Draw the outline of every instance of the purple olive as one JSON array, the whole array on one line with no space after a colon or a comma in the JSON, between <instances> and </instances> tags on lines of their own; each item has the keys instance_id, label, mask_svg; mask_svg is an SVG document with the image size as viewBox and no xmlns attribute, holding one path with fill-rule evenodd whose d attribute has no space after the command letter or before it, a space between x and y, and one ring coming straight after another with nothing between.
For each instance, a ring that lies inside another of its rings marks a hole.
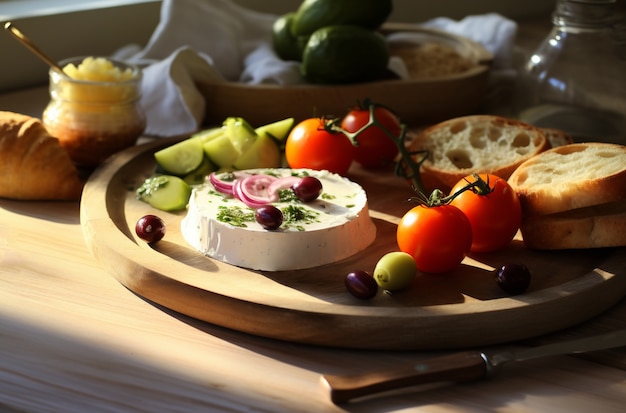
<instances>
[{"instance_id":1,"label":"purple olive","mask_svg":"<svg viewBox=\"0 0 626 413\"><path fill-rule=\"evenodd\" d=\"M277 207L270 205L265 205L267 206L262 206L256 209L255 214L255 218L257 222L265 229L270 230L274 230L278 229L281 225L283 221L283 215L281 211Z\"/></svg>"},{"instance_id":2,"label":"purple olive","mask_svg":"<svg viewBox=\"0 0 626 413\"><path fill-rule=\"evenodd\" d=\"M313 201L318 198L322 191L322 184L320 180L316 178L311 176L307 176L302 178L291 187L294 193L299 200L303 202L309 202Z\"/></svg>"},{"instance_id":3,"label":"purple olive","mask_svg":"<svg viewBox=\"0 0 626 413\"><path fill-rule=\"evenodd\" d=\"M145 215L138 220L135 226L135 232L140 238L148 243L155 243L161 240L164 236L166 231L166 227L164 221L157 216L153 215Z\"/></svg>"},{"instance_id":4,"label":"purple olive","mask_svg":"<svg viewBox=\"0 0 626 413\"><path fill-rule=\"evenodd\" d=\"M371 299L378 293L378 285L376 281L368 272L359 270L348 273L345 278L345 285L348 291L354 296L361 299Z\"/></svg>"},{"instance_id":5,"label":"purple olive","mask_svg":"<svg viewBox=\"0 0 626 413\"><path fill-rule=\"evenodd\" d=\"M502 290L512 295L517 295L526 291L530 284L531 276L529 269L524 264L503 264L496 272L496 281Z\"/></svg>"}]
</instances>

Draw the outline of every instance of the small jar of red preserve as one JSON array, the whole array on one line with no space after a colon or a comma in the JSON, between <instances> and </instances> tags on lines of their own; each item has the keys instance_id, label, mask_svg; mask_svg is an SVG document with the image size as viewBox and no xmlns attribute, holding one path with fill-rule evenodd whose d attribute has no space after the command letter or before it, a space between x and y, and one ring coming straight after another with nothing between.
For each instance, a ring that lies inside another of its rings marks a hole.
<instances>
[{"instance_id":1,"label":"small jar of red preserve","mask_svg":"<svg viewBox=\"0 0 626 413\"><path fill-rule=\"evenodd\" d=\"M134 145L142 134L146 125L145 114L140 104L141 70L136 66L101 57L71 58L60 63L63 73L53 69L49 71L49 83L50 101L43 113L42 118L44 124L51 135L59 139L59 143L67 152L78 167L89 169L96 167L109 157L119 151Z\"/></svg>"}]
</instances>

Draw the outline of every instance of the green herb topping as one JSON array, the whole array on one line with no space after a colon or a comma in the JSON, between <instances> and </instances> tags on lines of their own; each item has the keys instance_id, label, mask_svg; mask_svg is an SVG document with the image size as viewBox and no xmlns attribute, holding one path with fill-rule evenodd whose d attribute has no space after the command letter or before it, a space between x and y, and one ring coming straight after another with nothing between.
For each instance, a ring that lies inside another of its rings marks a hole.
<instances>
[{"instance_id":1,"label":"green herb topping","mask_svg":"<svg viewBox=\"0 0 626 413\"><path fill-rule=\"evenodd\" d=\"M283 202L287 203L292 202L300 202L293 190L289 189L283 189L278 191L279 198L279 202Z\"/></svg>"},{"instance_id":2,"label":"green herb topping","mask_svg":"<svg viewBox=\"0 0 626 413\"><path fill-rule=\"evenodd\" d=\"M244 228L247 227L247 222L251 222L255 221L254 211L250 209L246 209L236 206L230 207L222 206L218 206L217 220L221 222L227 223L236 227Z\"/></svg>"},{"instance_id":3,"label":"green herb topping","mask_svg":"<svg viewBox=\"0 0 626 413\"><path fill-rule=\"evenodd\" d=\"M306 209L302 207L294 205L289 205L281 209L281 211L283 214L283 226L288 227L294 225L296 229L300 231L304 231L306 229L300 224L309 224L315 222L319 222L319 217L320 213L312 210Z\"/></svg>"},{"instance_id":4,"label":"green herb topping","mask_svg":"<svg viewBox=\"0 0 626 413\"><path fill-rule=\"evenodd\" d=\"M169 182L169 177L162 175L158 175L149 178L144 181L141 186L137 189L136 193L137 199L146 199L151 197L153 193L163 187L167 186Z\"/></svg>"}]
</instances>

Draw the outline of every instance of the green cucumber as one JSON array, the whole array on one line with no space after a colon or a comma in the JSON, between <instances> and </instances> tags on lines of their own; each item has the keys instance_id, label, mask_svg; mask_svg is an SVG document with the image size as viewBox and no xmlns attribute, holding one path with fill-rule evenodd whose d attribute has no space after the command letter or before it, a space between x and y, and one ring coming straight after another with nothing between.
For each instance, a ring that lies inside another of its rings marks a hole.
<instances>
[{"instance_id":1,"label":"green cucumber","mask_svg":"<svg viewBox=\"0 0 626 413\"><path fill-rule=\"evenodd\" d=\"M216 128L212 128L200 131L195 133L192 137L196 137L200 139L203 143L205 143L222 135L225 134L225 129L221 127L214 127Z\"/></svg>"},{"instance_id":2,"label":"green cucumber","mask_svg":"<svg viewBox=\"0 0 626 413\"><path fill-rule=\"evenodd\" d=\"M389 52L386 40L380 33L357 26L338 25L323 27L312 34L303 53L302 63L300 67L302 74L310 83L329 84L342 84L373 81L382 78L386 71L389 59Z\"/></svg>"},{"instance_id":3,"label":"green cucumber","mask_svg":"<svg viewBox=\"0 0 626 413\"><path fill-rule=\"evenodd\" d=\"M228 136L224 134L203 144L204 153L207 155L211 162L219 167L231 167L234 162L236 161L240 154L241 153L237 150Z\"/></svg>"},{"instance_id":4,"label":"green cucumber","mask_svg":"<svg viewBox=\"0 0 626 413\"><path fill-rule=\"evenodd\" d=\"M271 123L259 127L255 129L257 136L267 135L279 141L283 141L286 140L289 134L295 123L295 119L292 117L288 118Z\"/></svg>"},{"instance_id":5,"label":"green cucumber","mask_svg":"<svg viewBox=\"0 0 626 413\"><path fill-rule=\"evenodd\" d=\"M147 203L157 209L164 211L172 211L185 209L188 203L191 193L191 187L182 179L176 176L168 175L157 175L146 179L141 186L137 189L136 194L137 198Z\"/></svg>"},{"instance_id":6,"label":"green cucumber","mask_svg":"<svg viewBox=\"0 0 626 413\"><path fill-rule=\"evenodd\" d=\"M204 183L207 176L216 169L212 162L205 155L202 162L198 168L183 177L183 179L187 184L192 185L198 185Z\"/></svg>"},{"instance_id":7,"label":"green cucumber","mask_svg":"<svg viewBox=\"0 0 626 413\"><path fill-rule=\"evenodd\" d=\"M228 117L224 122L226 133L235 148L240 154L246 151L256 139L257 135L255 131L244 118L238 117Z\"/></svg>"},{"instance_id":8,"label":"green cucumber","mask_svg":"<svg viewBox=\"0 0 626 413\"><path fill-rule=\"evenodd\" d=\"M240 155L233 165L234 168L241 170L247 169L270 168L276 168L280 166L281 162L281 155L279 147L273 138L266 134L264 134L259 136L253 144L249 147L247 151Z\"/></svg>"},{"instance_id":9,"label":"green cucumber","mask_svg":"<svg viewBox=\"0 0 626 413\"><path fill-rule=\"evenodd\" d=\"M300 4L290 25L291 35L298 36L309 35L323 27L338 25L358 26L370 30L374 30L381 26L391 13L393 8L392 0L304 0Z\"/></svg>"},{"instance_id":10,"label":"green cucumber","mask_svg":"<svg viewBox=\"0 0 626 413\"><path fill-rule=\"evenodd\" d=\"M294 36L291 32L291 25L295 16L295 12L289 12L282 15L274 21L272 28L272 42L274 50L281 59L287 61L300 61L307 38L305 36L305 40L301 40L302 36Z\"/></svg>"},{"instance_id":11,"label":"green cucumber","mask_svg":"<svg viewBox=\"0 0 626 413\"><path fill-rule=\"evenodd\" d=\"M178 176L182 176L196 169L201 164L204 155L202 143L201 139L195 137L191 137L161 150L157 151L154 155L156 161L161 168L168 173Z\"/></svg>"}]
</instances>

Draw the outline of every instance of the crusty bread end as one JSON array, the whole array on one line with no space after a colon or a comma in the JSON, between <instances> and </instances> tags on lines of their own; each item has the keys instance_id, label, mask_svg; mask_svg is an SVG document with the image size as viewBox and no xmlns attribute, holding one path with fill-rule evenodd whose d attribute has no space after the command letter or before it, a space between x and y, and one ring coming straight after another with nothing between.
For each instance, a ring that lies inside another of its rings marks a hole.
<instances>
[{"instance_id":1,"label":"crusty bread end","mask_svg":"<svg viewBox=\"0 0 626 413\"><path fill-rule=\"evenodd\" d=\"M526 248L546 250L598 248L626 246L626 199L621 201L571 210L553 214L528 217L522 220L521 232Z\"/></svg>"},{"instance_id":2,"label":"crusty bread end","mask_svg":"<svg viewBox=\"0 0 626 413\"><path fill-rule=\"evenodd\" d=\"M565 145L545 151L520 165L510 177L508 181L517 193L525 216L543 215L626 199L626 146L596 142Z\"/></svg>"},{"instance_id":3,"label":"crusty bread end","mask_svg":"<svg viewBox=\"0 0 626 413\"><path fill-rule=\"evenodd\" d=\"M41 121L36 118L14 112L0 111L0 177L0 197L21 200L79 200L84 183L66 151L61 147L57 139L49 135Z\"/></svg>"}]
</instances>

